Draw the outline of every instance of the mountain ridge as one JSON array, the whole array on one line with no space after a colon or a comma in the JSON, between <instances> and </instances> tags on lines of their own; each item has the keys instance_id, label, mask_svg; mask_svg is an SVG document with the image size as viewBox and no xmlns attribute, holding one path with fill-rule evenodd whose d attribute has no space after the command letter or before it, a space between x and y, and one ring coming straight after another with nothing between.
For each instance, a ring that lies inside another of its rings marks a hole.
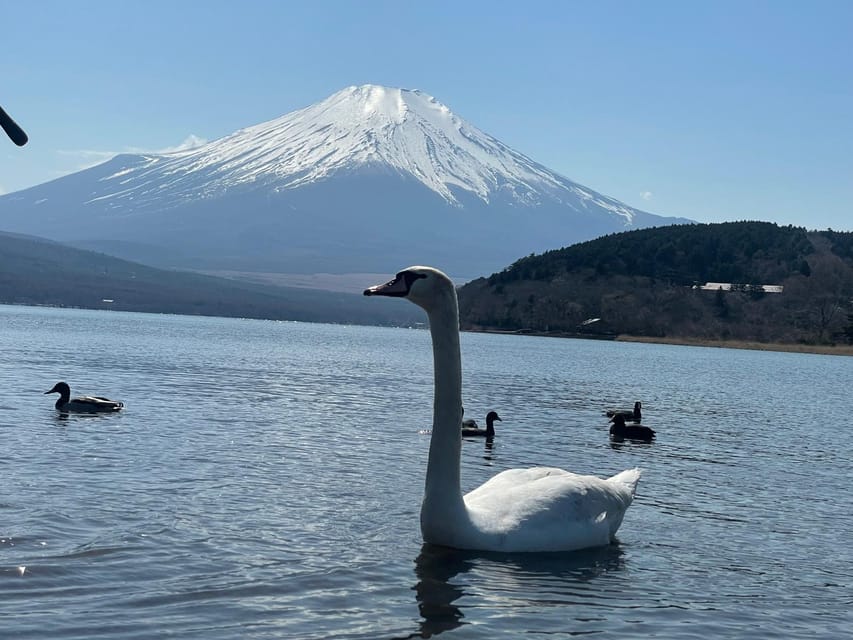
<instances>
[{"instance_id":1,"label":"mountain ridge","mask_svg":"<svg viewBox=\"0 0 853 640\"><path fill-rule=\"evenodd\" d=\"M317 103L191 149L164 154L121 154L98 166L28 189L0 197L4 229L47 237L87 248L109 252L111 244L133 242L182 255L178 263L159 266L195 267L194 261L218 263L219 268L246 268L257 257L257 268L287 270L312 268L324 271L372 271L398 268L400 259L411 254L411 262L432 262L450 271L475 275L504 266L519 256L622 229L681 222L685 219L659 217L604 196L550 170L467 122L433 97L420 91L365 85L348 87ZM489 255L478 255L478 248L489 248Z\"/></svg>"}]
</instances>

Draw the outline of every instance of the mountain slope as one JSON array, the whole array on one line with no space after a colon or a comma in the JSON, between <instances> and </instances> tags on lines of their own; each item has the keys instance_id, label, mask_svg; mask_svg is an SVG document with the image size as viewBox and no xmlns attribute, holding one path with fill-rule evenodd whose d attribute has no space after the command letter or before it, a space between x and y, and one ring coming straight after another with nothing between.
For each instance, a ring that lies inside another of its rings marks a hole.
<instances>
[{"instance_id":1,"label":"mountain slope","mask_svg":"<svg viewBox=\"0 0 853 640\"><path fill-rule=\"evenodd\" d=\"M474 275L506 266L515 257L620 230L680 222L639 211L558 175L469 124L433 98L421 92L367 85L347 88L321 102L270 121L241 130L195 149L164 155L120 155L104 164L30 189L0 197L0 224L7 230L30 233L160 264L215 268L347 271L391 270L415 262L431 262L457 274Z\"/></svg>"},{"instance_id":2,"label":"mountain slope","mask_svg":"<svg viewBox=\"0 0 853 640\"><path fill-rule=\"evenodd\" d=\"M360 295L324 292L247 283L191 273L155 269L102 254L73 248L39 238L0 233L0 304L29 304L134 311L272 319L332 322L352 324L410 324L422 321L421 315L398 304L374 305Z\"/></svg>"}]
</instances>

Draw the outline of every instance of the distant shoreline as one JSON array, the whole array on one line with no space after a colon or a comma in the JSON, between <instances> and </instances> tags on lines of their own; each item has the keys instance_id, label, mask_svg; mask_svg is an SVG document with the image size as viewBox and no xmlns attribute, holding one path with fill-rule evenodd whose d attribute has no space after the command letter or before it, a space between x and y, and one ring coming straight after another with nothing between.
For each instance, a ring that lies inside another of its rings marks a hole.
<instances>
[{"instance_id":1,"label":"distant shoreline","mask_svg":"<svg viewBox=\"0 0 853 640\"><path fill-rule=\"evenodd\" d=\"M730 341L694 338L634 336L625 334L615 335L603 335L560 332L547 332L524 330L493 330L476 328L478 329L463 329L468 332L545 337L602 340L655 344L666 344L678 346L690 346L801 353L824 355L853 356L853 345L813 345L790 343L765 343L753 341L735 340Z\"/></svg>"},{"instance_id":2,"label":"distant shoreline","mask_svg":"<svg viewBox=\"0 0 853 640\"><path fill-rule=\"evenodd\" d=\"M678 346L690 346L817 354L822 355L853 356L853 345L814 345L787 343L764 343L752 341L734 340L729 341L693 338L634 336L625 334L615 335L603 335L559 332L547 332L524 330L508 330L473 328L465 328L463 332L563 338L656 344L666 344ZM29 307L136 313L146 313L154 315L183 315L189 317L213 317L264 320L268 319L249 316L223 316L128 309L115 309L93 306L86 307L68 306L57 304L38 304L0 301L0 305ZM284 321L330 324L339 324L330 321L286 320ZM366 323L357 326L388 326Z\"/></svg>"},{"instance_id":3,"label":"distant shoreline","mask_svg":"<svg viewBox=\"0 0 853 640\"><path fill-rule=\"evenodd\" d=\"M622 342L629 342L663 344L669 344L681 346L692 346L754 350L816 354L823 355L853 356L853 345L815 345L784 343L765 343L750 341L736 340L726 341L720 340L668 337L660 338L641 336L619 335L615 339Z\"/></svg>"}]
</instances>

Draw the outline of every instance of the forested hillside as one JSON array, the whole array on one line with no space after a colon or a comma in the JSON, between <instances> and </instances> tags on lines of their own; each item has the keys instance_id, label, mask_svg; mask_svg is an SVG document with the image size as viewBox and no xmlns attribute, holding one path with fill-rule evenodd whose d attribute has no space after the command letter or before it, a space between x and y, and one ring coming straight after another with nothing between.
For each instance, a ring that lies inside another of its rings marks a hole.
<instances>
[{"instance_id":1,"label":"forested hillside","mask_svg":"<svg viewBox=\"0 0 853 640\"><path fill-rule=\"evenodd\" d=\"M853 234L829 231L809 232L805 229L762 222L737 222L733 223L678 225L614 234L561 249L522 258L503 271L469 283L459 291L462 328L605 336L619 335L819 344L853 340ZM732 290L702 290L708 282L733 284ZM758 285L781 285L782 293L768 293Z\"/></svg>"}]
</instances>

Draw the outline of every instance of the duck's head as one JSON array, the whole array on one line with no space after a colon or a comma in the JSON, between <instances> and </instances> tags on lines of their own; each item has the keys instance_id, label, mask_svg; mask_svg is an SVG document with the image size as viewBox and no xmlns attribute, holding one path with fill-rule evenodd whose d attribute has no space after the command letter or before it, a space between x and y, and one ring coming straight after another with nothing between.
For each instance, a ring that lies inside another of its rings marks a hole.
<instances>
[{"instance_id":1,"label":"duck's head","mask_svg":"<svg viewBox=\"0 0 853 640\"><path fill-rule=\"evenodd\" d=\"M429 312L446 296L455 293L453 283L447 275L435 268L423 266L412 266L397 273L395 277L387 283L370 287L363 292L366 297L375 295L406 298Z\"/></svg>"},{"instance_id":2,"label":"duck's head","mask_svg":"<svg viewBox=\"0 0 853 640\"><path fill-rule=\"evenodd\" d=\"M619 428L623 428L627 425L624 416L621 414L615 414L609 421L613 423L613 427Z\"/></svg>"},{"instance_id":3,"label":"duck's head","mask_svg":"<svg viewBox=\"0 0 853 640\"><path fill-rule=\"evenodd\" d=\"M487 423L497 421L503 421L495 411L491 411L487 413L486 419Z\"/></svg>"},{"instance_id":4,"label":"duck's head","mask_svg":"<svg viewBox=\"0 0 853 640\"><path fill-rule=\"evenodd\" d=\"M44 392L45 395L54 393L58 393L62 395L70 394L70 388L68 384L62 381L55 384L51 390Z\"/></svg>"}]
</instances>

